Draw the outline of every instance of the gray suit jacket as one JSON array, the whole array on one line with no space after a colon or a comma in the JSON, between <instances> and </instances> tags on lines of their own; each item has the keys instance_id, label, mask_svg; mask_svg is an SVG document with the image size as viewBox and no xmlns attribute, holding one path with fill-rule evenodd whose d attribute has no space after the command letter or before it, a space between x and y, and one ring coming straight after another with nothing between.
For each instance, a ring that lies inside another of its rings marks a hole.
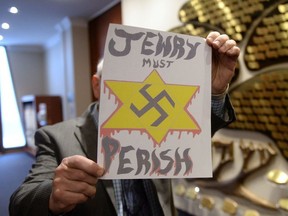
<instances>
[{"instance_id":1,"label":"gray suit jacket","mask_svg":"<svg viewBox=\"0 0 288 216\"><path fill-rule=\"evenodd\" d=\"M36 161L22 185L15 191L11 197L9 206L10 216L18 216L22 215L29 216L40 216L50 215L48 209L49 199L52 189L52 183L54 175L54 171L61 162L63 158L74 155L82 155L92 160L96 161L97 149L97 131L98 126L94 116L96 111L96 103L92 103L87 110L81 117L56 124L52 126L41 127L35 134L35 143L38 148ZM97 184L97 192L95 197L82 204L79 204L74 210L64 215L99 216L108 216L117 215L115 208L115 201L112 181L108 180L100 180ZM168 179L153 180L157 189L159 200L163 208L165 215L175 215L175 211L173 203L171 183ZM212 131L212 135L218 129L225 126L228 122L224 122L219 118L212 114L212 120L213 124ZM229 101L226 105L231 121L234 120L234 113Z\"/></svg>"}]
</instances>

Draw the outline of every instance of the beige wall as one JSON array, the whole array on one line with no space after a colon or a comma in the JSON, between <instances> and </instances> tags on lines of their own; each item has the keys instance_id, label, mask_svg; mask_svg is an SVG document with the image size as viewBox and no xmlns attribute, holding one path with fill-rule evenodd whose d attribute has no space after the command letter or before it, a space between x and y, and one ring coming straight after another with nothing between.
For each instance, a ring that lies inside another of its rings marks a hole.
<instances>
[{"instance_id":1,"label":"beige wall","mask_svg":"<svg viewBox=\"0 0 288 216\"><path fill-rule=\"evenodd\" d=\"M7 50L10 62L12 74L16 91L17 100L21 109L21 97L28 94L37 95L58 95L62 97L63 107L63 112L64 120L76 117L80 115L84 112L91 101L90 69L88 35L87 21L79 19L71 19L65 18L57 27L59 32L47 43L45 48L41 47L27 46L13 46L7 47Z\"/></svg>"},{"instance_id":2,"label":"beige wall","mask_svg":"<svg viewBox=\"0 0 288 216\"><path fill-rule=\"evenodd\" d=\"M7 52L10 64L11 71L15 89L17 100L21 110L21 100L22 96L26 95L35 94L46 94L45 67L45 62L44 55L45 55L44 51L41 47L29 46L13 46L7 46Z\"/></svg>"},{"instance_id":3,"label":"beige wall","mask_svg":"<svg viewBox=\"0 0 288 216\"><path fill-rule=\"evenodd\" d=\"M62 96L64 116L64 119L69 119L80 115L84 112L91 101L91 94L90 75L88 33L87 24L86 20L72 19L65 18L58 26L59 31L52 42L46 47L46 68L47 72L46 75L48 88L47 92L50 94L58 94Z\"/></svg>"},{"instance_id":4,"label":"beige wall","mask_svg":"<svg viewBox=\"0 0 288 216\"><path fill-rule=\"evenodd\" d=\"M178 18L178 12L180 8L187 0L174 0L170 1L164 0L147 0L143 1L139 0L121 0L122 8L122 21L124 25L128 25L159 30L166 31L172 28L181 24Z\"/></svg>"}]
</instances>

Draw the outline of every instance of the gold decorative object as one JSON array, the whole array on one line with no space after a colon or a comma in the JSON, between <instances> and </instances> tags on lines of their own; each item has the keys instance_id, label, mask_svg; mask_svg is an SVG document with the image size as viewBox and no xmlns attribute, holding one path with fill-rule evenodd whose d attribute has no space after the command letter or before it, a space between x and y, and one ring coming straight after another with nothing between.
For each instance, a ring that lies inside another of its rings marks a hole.
<instances>
[{"instance_id":1,"label":"gold decorative object","mask_svg":"<svg viewBox=\"0 0 288 216\"><path fill-rule=\"evenodd\" d=\"M205 36L212 30L216 29L225 33L238 42L242 42L248 36L247 53L244 53L244 59L247 67L252 71L260 69L268 65L285 62L288 55L287 45L288 43L287 37L288 23L287 1L275 1L273 0L257 1L242 0L240 4L239 1L231 0L223 0L219 2L212 0L198 0L196 1L190 0L182 6L179 12L179 19L185 25L183 26L174 28L170 31L174 31L186 34L192 33L184 26L190 24L198 25L196 28L206 29L197 36ZM253 25L259 17L261 22L257 21L257 25ZM250 29L251 34L247 34ZM195 31L193 33L195 36Z\"/></svg>"},{"instance_id":2,"label":"gold decorative object","mask_svg":"<svg viewBox=\"0 0 288 216\"><path fill-rule=\"evenodd\" d=\"M206 37L209 32L214 30L227 34L231 38L237 41L243 53L240 57L244 62L245 68L250 73L256 71L255 76L237 86L233 86L233 81L237 79L240 72L237 64L236 75L233 79L230 92L232 103L236 112L237 120L228 126L229 129L246 130L255 132L259 132L268 136L274 141L273 145L270 143L263 143L258 145L254 143L246 143L242 140L240 145L243 161L242 168L234 178L224 181L221 175L224 166L234 161L233 148L233 143L213 143L213 147L221 152L221 160L214 170L212 179L187 179L187 181L194 181L200 187L217 189L228 195L230 195L242 197L262 207L277 211L276 204L255 195L244 186L244 181L252 174L268 166L277 154L276 147L288 163L288 71L286 66L288 57L288 0L223 0L219 1L215 0L188 0L181 8L179 12L179 18L183 25L173 28L171 31L184 34L195 35ZM267 178L277 184L281 184L281 175L277 174L276 170L272 170L267 176ZM194 199L195 195L192 188L183 193L183 187L178 188L178 193ZM259 160L259 164L254 167L249 167L255 154L260 155Z\"/></svg>"},{"instance_id":3,"label":"gold decorative object","mask_svg":"<svg viewBox=\"0 0 288 216\"><path fill-rule=\"evenodd\" d=\"M179 196L184 196L186 191L186 189L184 185L182 184L178 184L178 186L177 184L175 188L174 191L175 189L175 194Z\"/></svg>"},{"instance_id":4,"label":"gold decorative object","mask_svg":"<svg viewBox=\"0 0 288 216\"><path fill-rule=\"evenodd\" d=\"M242 154L243 162L242 169L233 178L225 180L221 180L221 172L226 165L234 160L233 149L233 142L229 143L224 143L217 141L212 142L214 147L221 151L221 160L220 162L213 171L213 178L209 179L197 179L193 180L187 179L187 181L192 181L201 188L202 187L208 189L218 189L227 195L232 195L245 198L253 203L272 210L276 210L276 205L265 199L259 197L246 188L243 184L246 179L252 174L259 170L264 168L270 164L272 160L277 154L274 148L271 143L265 144L261 143L257 144L250 142L246 142L241 139L240 147ZM257 165L250 167L251 162L255 154L260 154L259 160Z\"/></svg>"},{"instance_id":5,"label":"gold decorative object","mask_svg":"<svg viewBox=\"0 0 288 216\"><path fill-rule=\"evenodd\" d=\"M283 210L287 212L288 212L288 198L284 198L279 200L277 205L279 209Z\"/></svg>"},{"instance_id":6,"label":"gold decorative object","mask_svg":"<svg viewBox=\"0 0 288 216\"><path fill-rule=\"evenodd\" d=\"M276 170L270 170L272 171L268 172L267 177L268 180L276 184L282 185L283 184L287 184L288 182L288 176L284 171L275 169Z\"/></svg>"},{"instance_id":7,"label":"gold decorative object","mask_svg":"<svg viewBox=\"0 0 288 216\"><path fill-rule=\"evenodd\" d=\"M235 122L228 126L228 128L235 129L239 129L257 131L264 133L274 140L283 156L284 156L288 162L288 135L286 136L288 129L288 112L287 108L288 102L288 70L278 70L264 73L257 75L241 84L239 87L235 88L230 92L232 103L235 109L236 115L242 116ZM246 100L243 104L243 96L239 99L239 95L245 95L249 93L251 97L247 100L251 103L249 104ZM253 118L250 116L257 116L257 118ZM246 104L244 108L244 104Z\"/></svg>"},{"instance_id":8,"label":"gold decorative object","mask_svg":"<svg viewBox=\"0 0 288 216\"><path fill-rule=\"evenodd\" d=\"M273 65L277 63L282 63L286 61L288 54L287 45L287 36L288 24L286 15L288 16L286 9L288 4L280 4L275 2L275 5L273 5L269 8L270 12L263 17L262 22L260 22L252 33L248 41L247 47L255 47L253 46L258 45L257 51L251 53L250 49L247 49L247 54L250 54L249 58L244 58L246 64L251 71L260 69L269 65ZM252 57L255 56L255 58Z\"/></svg>"},{"instance_id":9,"label":"gold decorative object","mask_svg":"<svg viewBox=\"0 0 288 216\"><path fill-rule=\"evenodd\" d=\"M203 198L202 196L201 203L202 207L207 208L205 209L212 210L214 208L215 202L213 198L208 196L204 196Z\"/></svg>"},{"instance_id":10,"label":"gold decorative object","mask_svg":"<svg viewBox=\"0 0 288 216\"><path fill-rule=\"evenodd\" d=\"M260 216L259 212L255 211L257 210L253 210L247 209L249 210L246 210L243 216Z\"/></svg>"},{"instance_id":11,"label":"gold decorative object","mask_svg":"<svg viewBox=\"0 0 288 216\"><path fill-rule=\"evenodd\" d=\"M188 0L180 9L178 15L180 20L184 25L175 27L170 30L174 32L199 36L204 37L211 31L216 30L227 34L241 45L242 41L247 41L244 45L244 61L248 69L253 72L273 65L287 62L288 52L288 39L287 35L288 29L288 11L287 13L288 4L287 0L273 0L257 1L243 0L240 2L236 0L223 0L219 1L213 0ZM235 81L236 77L231 81ZM193 29L190 28L192 24ZM239 71L236 70L238 75Z\"/></svg>"},{"instance_id":12,"label":"gold decorative object","mask_svg":"<svg viewBox=\"0 0 288 216\"><path fill-rule=\"evenodd\" d=\"M278 7L278 9L280 13L284 13L288 12L288 4L279 4Z\"/></svg>"},{"instance_id":13,"label":"gold decorative object","mask_svg":"<svg viewBox=\"0 0 288 216\"><path fill-rule=\"evenodd\" d=\"M222 208L223 212L227 213L231 215L235 215L237 211L238 207L238 203L231 199L227 198L225 198Z\"/></svg>"},{"instance_id":14,"label":"gold decorative object","mask_svg":"<svg viewBox=\"0 0 288 216\"><path fill-rule=\"evenodd\" d=\"M197 199L200 189L197 187L189 187L186 192L185 195L186 197L193 200Z\"/></svg>"}]
</instances>

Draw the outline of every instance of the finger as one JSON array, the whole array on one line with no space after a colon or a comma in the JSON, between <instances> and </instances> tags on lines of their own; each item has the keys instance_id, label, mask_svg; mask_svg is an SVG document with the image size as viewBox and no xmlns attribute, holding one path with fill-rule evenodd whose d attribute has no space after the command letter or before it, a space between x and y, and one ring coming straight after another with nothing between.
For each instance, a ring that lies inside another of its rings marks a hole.
<instances>
[{"instance_id":1,"label":"finger","mask_svg":"<svg viewBox=\"0 0 288 216\"><path fill-rule=\"evenodd\" d=\"M222 47L229 39L229 36L225 34L222 34L220 35L214 39L214 41L212 43L212 47L216 49L218 49Z\"/></svg>"},{"instance_id":2,"label":"finger","mask_svg":"<svg viewBox=\"0 0 288 216\"><path fill-rule=\"evenodd\" d=\"M231 48L226 52L229 56L236 57L237 58L240 54L240 48L236 46L235 46Z\"/></svg>"},{"instance_id":3,"label":"finger","mask_svg":"<svg viewBox=\"0 0 288 216\"><path fill-rule=\"evenodd\" d=\"M60 166L56 168L55 172L55 176L58 177L60 177L68 179L72 181L82 181L87 183L91 185L95 185L97 182L97 180L98 178L87 173L86 172L79 169L70 168L64 164L61 164Z\"/></svg>"},{"instance_id":4,"label":"finger","mask_svg":"<svg viewBox=\"0 0 288 216\"><path fill-rule=\"evenodd\" d=\"M83 156L78 155L74 155L76 156L73 156L66 158L63 159L63 162L67 167L82 170L87 173L93 176L97 177L101 177L104 173L104 169L96 163L93 161Z\"/></svg>"},{"instance_id":5,"label":"finger","mask_svg":"<svg viewBox=\"0 0 288 216\"><path fill-rule=\"evenodd\" d=\"M216 38L220 36L220 33L215 31L211 32L210 32L206 38L206 43L207 41L208 45L212 45L213 42Z\"/></svg>"},{"instance_id":6,"label":"finger","mask_svg":"<svg viewBox=\"0 0 288 216\"><path fill-rule=\"evenodd\" d=\"M223 53L225 53L229 50L236 46L236 42L234 40L230 39L229 39L224 42L226 43L224 43L219 47L218 52Z\"/></svg>"},{"instance_id":7,"label":"finger","mask_svg":"<svg viewBox=\"0 0 288 216\"><path fill-rule=\"evenodd\" d=\"M79 193L83 194L88 197L90 198L95 196L96 191L96 187L97 186L88 184L85 182L79 182L73 181L69 183L71 184L70 187L70 192Z\"/></svg>"},{"instance_id":8,"label":"finger","mask_svg":"<svg viewBox=\"0 0 288 216\"><path fill-rule=\"evenodd\" d=\"M51 194L53 202L57 204L58 208L63 209L69 208L70 206L74 206L80 203L86 202L86 201L90 198L85 195L81 193L76 193L69 191L64 191L59 189L55 189L57 190L54 190L52 194Z\"/></svg>"},{"instance_id":9,"label":"finger","mask_svg":"<svg viewBox=\"0 0 288 216\"><path fill-rule=\"evenodd\" d=\"M76 193L82 194L88 197L94 197L96 192L96 188L95 185L91 185L85 182L81 181L72 181L68 179L64 178L56 177L53 181L53 187L55 190L56 191L60 190L60 191Z\"/></svg>"}]
</instances>

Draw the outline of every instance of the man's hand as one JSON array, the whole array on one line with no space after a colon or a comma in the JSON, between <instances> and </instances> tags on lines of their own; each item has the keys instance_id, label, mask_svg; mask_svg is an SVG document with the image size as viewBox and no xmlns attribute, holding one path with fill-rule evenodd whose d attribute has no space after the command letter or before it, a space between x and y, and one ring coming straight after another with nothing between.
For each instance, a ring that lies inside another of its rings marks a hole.
<instances>
[{"instance_id":1,"label":"man's hand","mask_svg":"<svg viewBox=\"0 0 288 216\"><path fill-rule=\"evenodd\" d=\"M220 94L224 92L234 75L234 73L240 51L239 47L236 46L236 42L230 38L225 34L220 35L220 32L210 32L206 39L207 44L212 47L212 94Z\"/></svg>"},{"instance_id":2,"label":"man's hand","mask_svg":"<svg viewBox=\"0 0 288 216\"><path fill-rule=\"evenodd\" d=\"M57 214L67 212L72 210L77 204L85 202L86 200L95 196L96 192L96 185L99 176L100 178L104 173L104 169L97 164L93 161L82 156L76 155L69 157L63 159L60 165L56 168L53 182L52 191L49 201L49 209L52 213Z\"/></svg>"}]
</instances>

